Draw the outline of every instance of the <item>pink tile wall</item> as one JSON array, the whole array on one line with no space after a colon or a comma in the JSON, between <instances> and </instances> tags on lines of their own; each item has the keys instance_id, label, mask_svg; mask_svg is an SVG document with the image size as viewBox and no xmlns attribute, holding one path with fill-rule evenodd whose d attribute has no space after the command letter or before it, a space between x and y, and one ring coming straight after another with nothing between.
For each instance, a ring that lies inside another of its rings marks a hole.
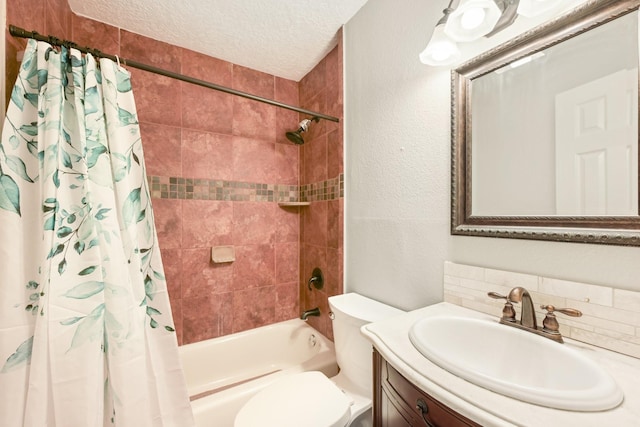
<instances>
[{"instance_id":1,"label":"pink tile wall","mask_svg":"<svg viewBox=\"0 0 640 427\"><path fill-rule=\"evenodd\" d=\"M298 209L280 209L275 202L244 202L200 200L152 199L175 323L180 343L188 343L240 331L299 316L300 244L301 223ZM299 119L296 113L130 68L139 116L148 174L160 176L296 185L300 182L299 148L285 140L284 131L295 127ZM290 104L299 104L299 84L148 38L73 14L64 0L7 0L7 23L66 39L127 58ZM7 84L9 93L17 75L16 53L24 48L25 40L14 39L7 34ZM210 248L216 245L234 245L237 261L227 264L213 264L210 260ZM331 60L326 58L322 63L325 70Z\"/></svg>"},{"instance_id":2,"label":"pink tile wall","mask_svg":"<svg viewBox=\"0 0 640 427\"><path fill-rule=\"evenodd\" d=\"M333 338L329 314L328 297L343 293L343 216L344 206L342 197L331 200L313 201L310 206L301 209L300 299L302 311L319 306L322 316L310 318L309 322L317 329L328 337ZM300 168L301 184L313 184L336 178L343 173L343 87L342 36L340 32L338 45L309 73L299 82L300 104L303 108L326 113L342 120L338 123L323 120L313 124L305 138L305 143L301 148L301 161ZM324 289L309 291L306 285L314 267L320 267L324 275Z\"/></svg>"}]
</instances>

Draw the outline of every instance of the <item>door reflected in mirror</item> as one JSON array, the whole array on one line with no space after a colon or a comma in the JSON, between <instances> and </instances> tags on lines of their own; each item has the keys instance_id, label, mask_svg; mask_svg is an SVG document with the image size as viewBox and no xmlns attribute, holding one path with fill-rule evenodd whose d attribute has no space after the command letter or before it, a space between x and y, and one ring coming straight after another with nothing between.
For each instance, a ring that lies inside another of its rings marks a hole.
<instances>
[{"instance_id":1,"label":"door reflected in mirror","mask_svg":"<svg viewBox=\"0 0 640 427\"><path fill-rule=\"evenodd\" d=\"M629 14L471 80L472 184L472 216L638 216L638 12Z\"/></svg>"}]
</instances>

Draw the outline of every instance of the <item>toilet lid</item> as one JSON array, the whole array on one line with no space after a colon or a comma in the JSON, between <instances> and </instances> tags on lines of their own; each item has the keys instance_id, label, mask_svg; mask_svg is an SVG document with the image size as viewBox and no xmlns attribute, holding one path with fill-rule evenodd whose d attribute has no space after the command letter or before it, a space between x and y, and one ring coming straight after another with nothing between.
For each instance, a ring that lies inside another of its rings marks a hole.
<instances>
[{"instance_id":1,"label":"toilet lid","mask_svg":"<svg viewBox=\"0 0 640 427\"><path fill-rule=\"evenodd\" d=\"M235 419L234 427L259 427L268 426L291 427L344 427L350 419L350 409L351 401L341 389L320 372L314 371L309 371L297 374L289 375L266 387L251 398L241 409Z\"/></svg>"}]
</instances>

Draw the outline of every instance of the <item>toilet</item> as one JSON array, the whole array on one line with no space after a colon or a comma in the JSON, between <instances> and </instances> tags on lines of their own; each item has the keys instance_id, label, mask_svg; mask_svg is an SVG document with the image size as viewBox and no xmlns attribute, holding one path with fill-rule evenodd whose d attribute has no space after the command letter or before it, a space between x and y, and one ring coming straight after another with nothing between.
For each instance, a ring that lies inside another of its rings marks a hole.
<instances>
[{"instance_id":1,"label":"toilet","mask_svg":"<svg viewBox=\"0 0 640 427\"><path fill-rule=\"evenodd\" d=\"M283 427L360 427L371 426L372 388L372 345L360 334L360 328L365 324L402 314L403 311L355 293L347 293L329 298L335 345L336 357L340 372L330 379L320 372L309 371L287 376L266 387L251 398L240 410L235 419L234 427L278 426Z\"/></svg>"}]
</instances>

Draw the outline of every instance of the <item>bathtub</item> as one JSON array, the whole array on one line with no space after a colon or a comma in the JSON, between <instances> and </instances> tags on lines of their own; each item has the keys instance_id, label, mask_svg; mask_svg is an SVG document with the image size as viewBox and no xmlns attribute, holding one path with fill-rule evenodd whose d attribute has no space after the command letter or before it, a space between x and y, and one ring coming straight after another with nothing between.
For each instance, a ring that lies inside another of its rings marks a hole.
<instances>
[{"instance_id":1,"label":"bathtub","mask_svg":"<svg viewBox=\"0 0 640 427\"><path fill-rule=\"evenodd\" d=\"M319 370L329 377L336 375L338 371L335 355L334 344L302 320L293 319L282 322L222 337L186 345L180 346L180 356L196 422L196 427L231 427L238 411L253 395L282 376L302 371Z\"/></svg>"}]
</instances>

